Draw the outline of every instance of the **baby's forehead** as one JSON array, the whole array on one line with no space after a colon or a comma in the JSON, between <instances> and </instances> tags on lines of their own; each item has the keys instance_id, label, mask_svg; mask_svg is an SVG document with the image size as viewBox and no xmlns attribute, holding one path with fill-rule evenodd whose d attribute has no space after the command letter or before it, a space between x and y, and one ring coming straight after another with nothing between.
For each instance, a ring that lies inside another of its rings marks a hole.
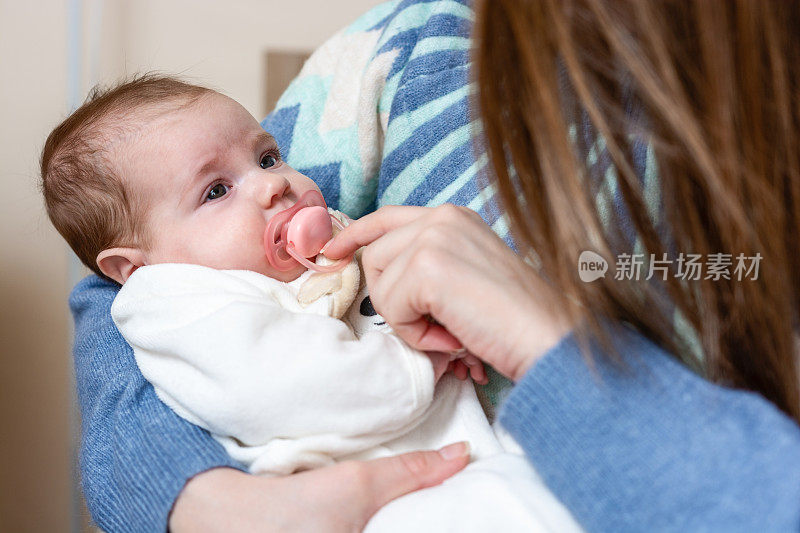
<instances>
[{"instance_id":1,"label":"baby's forehead","mask_svg":"<svg viewBox=\"0 0 800 533\"><path fill-rule=\"evenodd\" d=\"M141 181L147 175L155 173L178 177L188 173L204 159L223 156L235 146L256 146L260 144L274 144L274 139L260 127L257 121L243 108L227 97L216 95L201 101L195 101L187 105L163 105L142 107L121 113L118 120L111 121L104 125L104 133L106 152L119 175L130 184Z\"/></svg>"},{"instance_id":2,"label":"baby's forehead","mask_svg":"<svg viewBox=\"0 0 800 533\"><path fill-rule=\"evenodd\" d=\"M170 136L170 131L175 127L170 125L169 117L179 109L173 106L168 107L161 105L141 105L111 114L97 124L95 135L98 145L102 147L102 155L115 174L120 177L125 185L130 185L140 173L135 170L154 166L164 153L171 151L169 145L158 141L157 137Z\"/></svg>"},{"instance_id":3,"label":"baby's forehead","mask_svg":"<svg viewBox=\"0 0 800 533\"><path fill-rule=\"evenodd\" d=\"M178 110L177 106L149 103L119 109L107 114L93 125L95 139L109 154L122 149L126 150L141 143L159 124L164 122L163 119Z\"/></svg>"},{"instance_id":4,"label":"baby's forehead","mask_svg":"<svg viewBox=\"0 0 800 533\"><path fill-rule=\"evenodd\" d=\"M141 158L154 159L174 159L177 151L181 158L189 160L207 155L224 153L232 146L253 145L263 142L274 144L274 139L260 127L257 121L242 107L234 101L218 93L211 93L207 96L187 102L169 102L123 110L116 120L107 121L103 128L104 143L109 154L128 166L150 166Z\"/></svg>"}]
</instances>

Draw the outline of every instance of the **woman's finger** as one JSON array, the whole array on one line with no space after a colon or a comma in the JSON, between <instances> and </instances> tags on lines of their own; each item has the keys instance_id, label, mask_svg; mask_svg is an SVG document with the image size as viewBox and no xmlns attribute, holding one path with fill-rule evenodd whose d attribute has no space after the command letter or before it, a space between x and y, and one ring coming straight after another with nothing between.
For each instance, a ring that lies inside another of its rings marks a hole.
<instances>
[{"instance_id":1,"label":"woman's finger","mask_svg":"<svg viewBox=\"0 0 800 533\"><path fill-rule=\"evenodd\" d=\"M428 303L437 300L435 292L441 284L440 280L441 272L425 267L428 259L421 257L418 249L410 247L398 251L398 255L380 270L365 265L365 275L375 309L402 339L417 350L450 352L461 348L462 343L442 325L429 319L437 312ZM423 255L429 252L423 251Z\"/></svg>"},{"instance_id":2,"label":"woman's finger","mask_svg":"<svg viewBox=\"0 0 800 533\"><path fill-rule=\"evenodd\" d=\"M366 480L366 492L371 498L371 515L395 498L420 489L437 485L464 468L469 461L470 451L468 443L460 442L445 447L437 451L420 451L368 461L360 464L361 471L358 477Z\"/></svg>"},{"instance_id":3,"label":"woman's finger","mask_svg":"<svg viewBox=\"0 0 800 533\"><path fill-rule=\"evenodd\" d=\"M364 249L362 257L362 263L365 270L382 272L390 262L395 262L400 255L409 251L417 251L427 248L435 248L439 251L448 253L452 257L459 257L463 260L468 259L465 255L476 253L472 249L472 242L464 238L462 232L469 231L468 226L471 222L465 219L461 225L444 224L436 220L433 208L424 216L419 217L379 237Z\"/></svg>"},{"instance_id":4,"label":"woman's finger","mask_svg":"<svg viewBox=\"0 0 800 533\"><path fill-rule=\"evenodd\" d=\"M420 223L424 223L425 217L421 217L378 237L363 249L362 258L362 264L368 284L379 276L390 263L404 262L408 259L406 255L417 241L420 230Z\"/></svg>"},{"instance_id":5,"label":"woman's finger","mask_svg":"<svg viewBox=\"0 0 800 533\"><path fill-rule=\"evenodd\" d=\"M381 236L364 249L362 260L365 277L377 312L382 315L397 334L415 348L426 351L450 351L460 349L462 345L453 334L440 324L429 320L437 314L429 302L438 300L433 293L446 281L441 278L453 274L443 272L444 267L459 259L463 262L465 253L472 257L479 255L473 250L474 244L468 239L465 243L462 234L465 230L474 237L475 232L467 229L475 223L476 214L472 211L452 206L446 205L424 210L421 215ZM490 231L481 220L477 230Z\"/></svg>"},{"instance_id":6,"label":"woman's finger","mask_svg":"<svg viewBox=\"0 0 800 533\"><path fill-rule=\"evenodd\" d=\"M415 220L424 214L429 208L410 206L385 206L374 212L354 221L334 237L323 249L324 254L331 259L338 259L351 254L360 247L368 245L388 232Z\"/></svg>"},{"instance_id":7,"label":"woman's finger","mask_svg":"<svg viewBox=\"0 0 800 533\"><path fill-rule=\"evenodd\" d=\"M248 475L228 468L220 468L201 474L190 481L180 498L179 515L170 517L170 527L182 531L215 530L254 531L324 531L334 533L346 533L362 530L377 511L394 499L416 490L436 485L463 469L469 461L469 446L462 442L434 451L420 451L368 461L348 461L283 477L265 477Z\"/></svg>"}]
</instances>

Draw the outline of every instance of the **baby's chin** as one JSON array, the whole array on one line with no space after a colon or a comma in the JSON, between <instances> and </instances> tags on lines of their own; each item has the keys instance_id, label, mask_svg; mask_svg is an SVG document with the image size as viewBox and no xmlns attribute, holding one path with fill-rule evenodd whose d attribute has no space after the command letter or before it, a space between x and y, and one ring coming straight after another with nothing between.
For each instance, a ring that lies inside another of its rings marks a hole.
<instances>
[{"instance_id":1,"label":"baby's chin","mask_svg":"<svg viewBox=\"0 0 800 533\"><path fill-rule=\"evenodd\" d=\"M291 270L285 271L276 270L266 259L254 261L226 261L222 262L216 261L209 261L205 262L199 261L193 263L221 270L244 270L256 272L270 278L283 282L290 282L295 280L309 269L298 263Z\"/></svg>"},{"instance_id":2,"label":"baby's chin","mask_svg":"<svg viewBox=\"0 0 800 533\"><path fill-rule=\"evenodd\" d=\"M268 277L284 282L290 282L295 280L308 270L306 267L298 264L296 268L288 271L278 271L270 266L264 269L259 270L260 273Z\"/></svg>"}]
</instances>

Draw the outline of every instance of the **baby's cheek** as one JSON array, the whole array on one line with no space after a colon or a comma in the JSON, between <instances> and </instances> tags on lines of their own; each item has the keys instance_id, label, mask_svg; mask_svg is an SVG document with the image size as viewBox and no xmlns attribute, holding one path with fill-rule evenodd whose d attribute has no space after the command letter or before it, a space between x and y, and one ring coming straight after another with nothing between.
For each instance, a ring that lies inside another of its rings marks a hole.
<instances>
[{"instance_id":1,"label":"baby's cheek","mask_svg":"<svg viewBox=\"0 0 800 533\"><path fill-rule=\"evenodd\" d=\"M249 224L240 224L231 228L218 237L224 238L224 251L220 254L229 265L227 268L234 269L244 269L259 272L268 265L264 249L263 240L264 224L258 224L254 221Z\"/></svg>"},{"instance_id":2,"label":"baby's cheek","mask_svg":"<svg viewBox=\"0 0 800 533\"><path fill-rule=\"evenodd\" d=\"M246 250L242 250L241 249L238 262L241 265L235 268L251 270L273 277L274 272L266 257L263 248L259 247L254 247Z\"/></svg>"},{"instance_id":3,"label":"baby's cheek","mask_svg":"<svg viewBox=\"0 0 800 533\"><path fill-rule=\"evenodd\" d=\"M251 246L247 246L245 240L240 238L230 238L225 242L209 240L197 247L195 256L199 259L198 263L213 268L224 270L247 270L260 271L265 261L262 257L263 253Z\"/></svg>"}]
</instances>

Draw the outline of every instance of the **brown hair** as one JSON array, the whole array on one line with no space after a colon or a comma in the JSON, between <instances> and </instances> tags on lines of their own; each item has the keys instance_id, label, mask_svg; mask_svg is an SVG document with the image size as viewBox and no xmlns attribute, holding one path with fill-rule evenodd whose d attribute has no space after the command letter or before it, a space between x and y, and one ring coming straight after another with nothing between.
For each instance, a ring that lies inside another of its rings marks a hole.
<instances>
[{"instance_id":1,"label":"brown hair","mask_svg":"<svg viewBox=\"0 0 800 533\"><path fill-rule=\"evenodd\" d=\"M703 369L710 380L760 393L799 422L800 402L795 344L800 304L800 264L797 239L800 235L800 99L800 10L797 1L767 1L483 0L478 6L475 56L479 107L501 201L508 213L515 238L532 249L540 261L542 275L560 289L564 306L587 334L603 337L603 320L625 321L691 365ZM612 275L589 284L579 281L576 265L582 250L594 250L608 258L634 250L634 241L646 255L727 253L763 256L757 280L678 280L673 264L665 282L616 281ZM634 142L649 143L658 176L639 176L634 156ZM647 188L654 187L660 209L651 209ZM586 159L590 156L608 160L610 172ZM691 339L698 342L703 358L693 355ZM686 328L676 327L675 315L681 317ZM627 236L621 220L629 219Z\"/></svg>"},{"instance_id":2,"label":"brown hair","mask_svg":"<svg viewBox=\"0 0 800 533\"><path fill-rule=\"evenodd\" d=\"M146 112L172 110L192 103L212 90L184 82L172 77L150 74L144 74L106 89L94 87L84 103L52 131L45 142L40 161L42 190L49 218L82 262L97 274L104 277L95 261L101 251L116 246L146 246L147 236L143 222L143 206L134 201L108 157L107 145L114 136L136 135L136 126L149 116ZM166 109L163 104L179 104Z\"/></svg>"}]
</instances>

